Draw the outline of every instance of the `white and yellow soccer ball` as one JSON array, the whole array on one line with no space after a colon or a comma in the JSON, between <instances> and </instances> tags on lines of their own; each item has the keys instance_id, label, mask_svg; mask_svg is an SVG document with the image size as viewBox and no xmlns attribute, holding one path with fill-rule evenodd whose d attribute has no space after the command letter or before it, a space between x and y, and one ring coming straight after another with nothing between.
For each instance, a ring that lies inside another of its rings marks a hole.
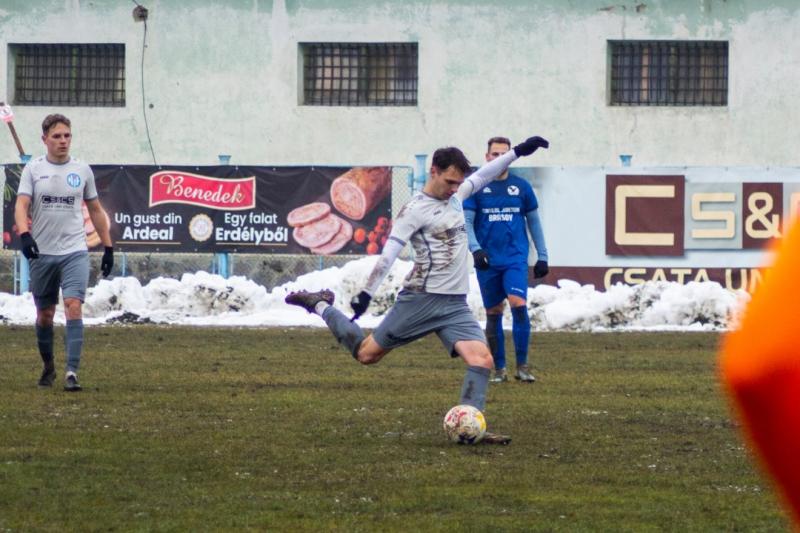
<instances>
[{"instance_id":1,"label":"white and yellow soccer ball","mask_svg":"<svg viewBox=\"0 0 800 533\"><path fill-rule=\"evenodd\" d=\"M467 405L456 405L448 411L443 420L443 427L448 438L454 442L461 444L474 444L480 442L484 437L486 430L486 421L482 412L473 406Z\"/></svg>"}]
</instances>

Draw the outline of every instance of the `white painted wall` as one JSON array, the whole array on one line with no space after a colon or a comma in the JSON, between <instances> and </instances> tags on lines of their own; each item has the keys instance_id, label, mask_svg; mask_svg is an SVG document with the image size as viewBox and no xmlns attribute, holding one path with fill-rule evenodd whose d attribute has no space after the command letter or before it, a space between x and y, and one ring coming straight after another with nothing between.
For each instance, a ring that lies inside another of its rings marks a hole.
<instances>
[{"instance_id":1,"label":"white painted wall","mask_svg":"<svg viewBox=\"0 0 800 533\"><path fill-rule=\"evenodd\" d=\"M462 147L474 162L481 162L487 137L501 133L516 139L535 133L550 138L552 149L535 157L537 166L619 166L618 154L633 154L633 165L795 166L798 162L794 129L800 118L796 97L800 49L791 43L800 30L800 5L796 1L714 0L599 1L511 0L504 2L449 1L287 0L140 0L150 11L144 67L145 104L157 163L215 164L219 153L231 153L235 164L370 164L413 165L413 154L452 144ZM143 117L140 69L144 26L132 19L133 3L120 0L0 0L0 51L12 42L122 42L126 44L127 100L126 108L81 108L15 107L16 126L27 152L41 152L39 123L46 114L59 111L74 119L74 153L94 163L152 163ZM730 41L729 106L720 108L612 107L607 105L606 41L610 39L704 39ZM298 43L305 41L418 41L421 60L419 106L410 108L335 108L298 105ZM0 131L0 161L17 161L16 150L10 136ZM0 53L0 100L9 94L8 53Z\"/></svg>"}]
</instances>

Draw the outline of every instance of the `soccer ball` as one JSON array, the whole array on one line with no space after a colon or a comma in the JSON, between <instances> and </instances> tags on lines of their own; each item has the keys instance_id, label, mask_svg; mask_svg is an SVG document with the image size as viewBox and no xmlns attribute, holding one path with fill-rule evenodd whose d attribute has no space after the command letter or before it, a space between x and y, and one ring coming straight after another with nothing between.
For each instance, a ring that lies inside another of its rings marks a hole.
<instances>
[{"instance_id":1,"label":"soccer ball","mask_svg":"<svg viewBox=\"0 0 800 533\"><path fill-rule=\"evenodd\" d=\"M484 436L486 431L486 422L483 413L475 407L468 405L457 405L450 409L445 416L443 422L443 427L448 438L454 442L461 444L474 444L480 442Z\"/></svg>"}]
</instances>

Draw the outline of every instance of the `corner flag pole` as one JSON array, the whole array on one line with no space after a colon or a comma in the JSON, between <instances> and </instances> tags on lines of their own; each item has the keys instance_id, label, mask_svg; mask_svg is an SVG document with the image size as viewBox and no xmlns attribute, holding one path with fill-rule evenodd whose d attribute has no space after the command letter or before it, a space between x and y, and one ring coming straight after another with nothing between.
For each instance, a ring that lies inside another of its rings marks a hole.
<instances>
[{"instance_id":1,"label":"corner flag pole","mask_svg":"<svg viewBox=\"0 0 800 533\"><path fill-rule=\"evenodd\" d=\"M25 153L13 124L13 113L10 106L5 104L4 102L0 102L0 118L7 124L17 148L20 156L24 155Z\"/></svg>"}]
</instances>

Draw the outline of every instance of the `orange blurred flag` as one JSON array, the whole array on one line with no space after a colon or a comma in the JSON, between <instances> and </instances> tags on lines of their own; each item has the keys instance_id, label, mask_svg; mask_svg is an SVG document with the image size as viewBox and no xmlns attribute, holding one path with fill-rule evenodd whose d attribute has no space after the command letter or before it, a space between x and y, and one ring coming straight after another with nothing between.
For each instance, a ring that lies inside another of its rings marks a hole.
<instances>
[{"instance_id":1,"label":"orange blurred flag","mask_svg":"<svg viewBox=\"0 0 800 533\"><path fill-rule=\"evenodd\" d=\"M750 440L761 458L766 469L775 481L791 511L796 524L800 525L800 221L795 221L790 231L774 250L776 262L766 271L763 281L756 289L745 311L739 329L728 334L723 340L720 361L721 373L731 398L738 409Z\"/></svg>"}]
</instances>

